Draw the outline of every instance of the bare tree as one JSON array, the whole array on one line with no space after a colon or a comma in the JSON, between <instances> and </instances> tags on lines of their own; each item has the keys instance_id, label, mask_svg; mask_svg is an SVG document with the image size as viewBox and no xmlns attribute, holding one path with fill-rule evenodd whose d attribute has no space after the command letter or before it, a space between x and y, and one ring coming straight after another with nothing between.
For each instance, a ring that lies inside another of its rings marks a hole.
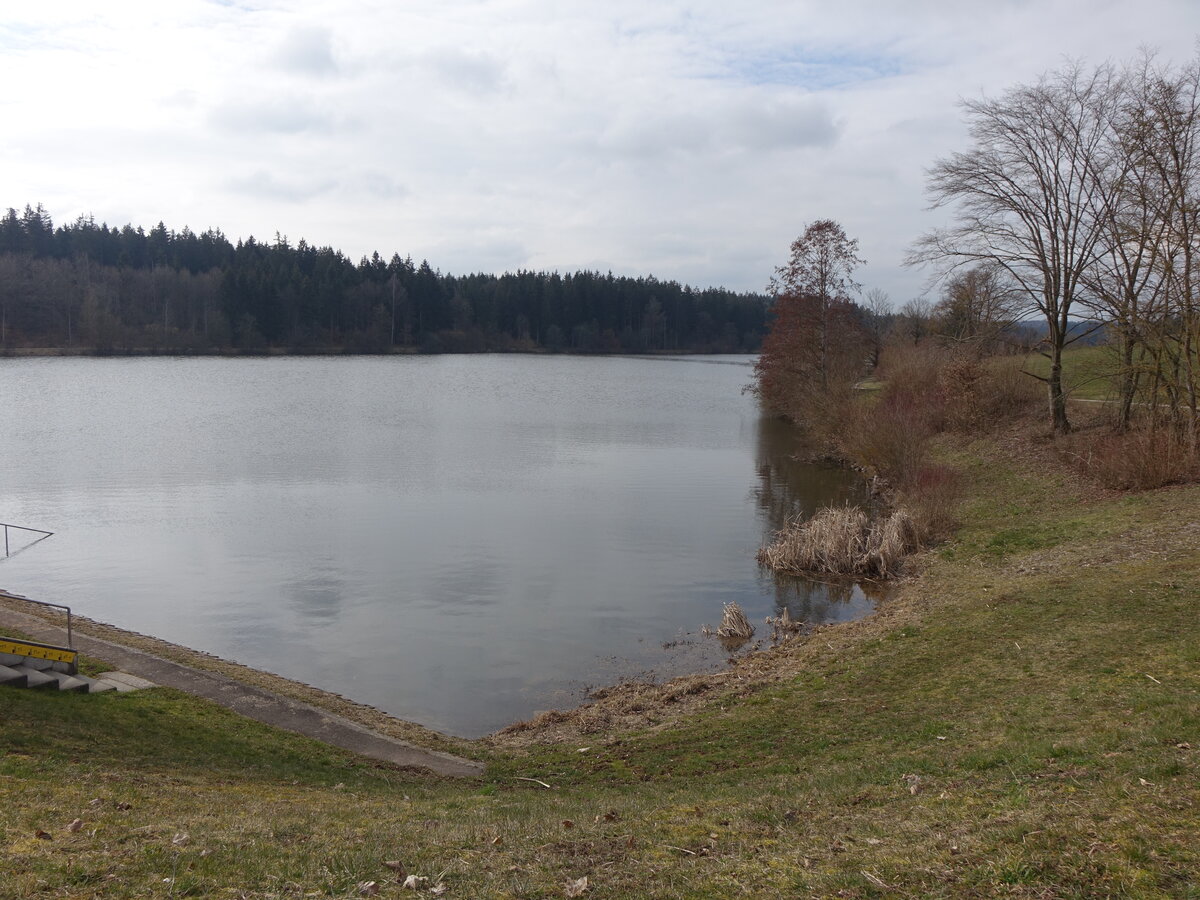
<instances>
[{"instance_id":1,"label":"bare tree","mask_svg":"<svg viewBox=\"0 0 1200 900\"><path fill-rule=\"evenodd\" d=\"M1022 298L1007 280L1004 271L995 265L983 264L956 272L946 280L942 297L933 309L937 330L945 341L973 348L978 356L995 351L1004 334L1019 317Z\"/></svg>"},{"instance_id":2,"label":"bare tree","mask_svg":"<svg viewBox=\"0 0 1200 900\"><path fill-rule=\"evenodd\" d=\"M905 337L912 340L914 347L930 334L933 314L933 307L930 301L922 296L905 302L900 311L901 326Z\"/></svg>"},{"instance_id":3,"label":"bare tree","mask_svg":"<svg viewBox=\"0 0 1200 900\"><path fill-rule=\"evenodd\" d=\"M895 317L889 295L880 288L870 288L865 292L863 308L866 330L871 350L871 369L878 367L884 343Z\"/></svg>"},{"instance_id":4,"label":"bare tree","mask_svg":"<svg viewBox=\"0 0 1200 900\"><path fill-rule=\"evenodd\" d=\"M1147 162L1159 185L1159 215L1164 224L1159 266L1164 281L1165 313L1161 318L1156 344L1160 361L1156 368L1156 387L1149 400L1156 405L1165 392L1173 419L1184 427L1193 452L1197 449L1200 383L1200 253L1200 57L1177 74L1162 69L1151 74L1144 93L1145 125L1143 137L1147 151Z\"/></svg>"},{"instance_id":5,"label":"bare tree","mask_svg":"<svg viewBox=\"0 0 1200 900\"><path fill-rule=\"evenodd\" d=\"M954 207L955 224L921 237L907 260L912 265L935 264L947 273L982 264L997 267L1010 278L1027 306L1039 314L1045 328L1044 352L1051 362L1046 382L1053 430L1062 433L1070 430L1062 377L1062 353L1073 339L1071 313L1084 288L1084 276L1095 255L1102 231L1103 211L1109 205L1103 193L1113 185L1106 172L1111 163L1111 128L1120 101L1119 80L1110 65L1089 72L1076 64L1040 78L1035 84L1017 86L998 98L963 102L974 147L936 162L929 173L928 189L935 207Z\"/></svg>"}]
</instances>

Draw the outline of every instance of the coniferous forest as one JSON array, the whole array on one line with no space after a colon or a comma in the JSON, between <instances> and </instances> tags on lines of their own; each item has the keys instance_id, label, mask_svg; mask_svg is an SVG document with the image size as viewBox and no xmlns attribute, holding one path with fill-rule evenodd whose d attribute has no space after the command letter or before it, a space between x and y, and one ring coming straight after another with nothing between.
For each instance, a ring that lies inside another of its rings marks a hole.
<instances>
[{"instance_id":1,"label":"coniferous forest","mask_svg":"<svg viewBox=\"0 0 1200 900\"><path fill-rule=\"evenodd\" d=\"M0 216L0 351L45 348L101 353L326 352L381 353L408 350L427 352L545 351L592 353L623 352L750 352L758 349L766 325L768 297L713 288L699 289L649 277L629 278L587 271L449 275L400 255L363 257L357 264L335 249L277 238L268 244L249 238L233 243L219 231L168 230L161 222L147 232L139 226L108 227L87 216L57 228L40 204Z\"/></svg>"}]
</instances>

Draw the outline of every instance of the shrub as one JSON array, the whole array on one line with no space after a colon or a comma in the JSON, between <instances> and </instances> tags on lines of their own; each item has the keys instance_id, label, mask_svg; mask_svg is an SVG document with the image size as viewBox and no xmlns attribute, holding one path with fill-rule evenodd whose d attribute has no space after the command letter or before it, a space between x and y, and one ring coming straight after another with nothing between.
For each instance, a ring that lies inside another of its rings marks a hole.
<instances>
[{"instance_id":1,"label":"shrub","mask_svg":"<svg viewBox=\"0 0 1200 900\"><path fill-rule=\"evenodd\" d=\"M1098 436L1075 435L1065 451L1085 474L1107 487L1126 490L1147 490L1171 484L1200 480L1200 454L1195 446L1173 429L1146 425L1121 433L1105 433Z\"/></svg>"},{"instance_id":2,"label":"shrub","mask_svg":"<svg viewBox=\"0 0 1200 900\"><path fill-rule=\"evenodd\" d=\"M929 444L936 430L926 406L913 396L890 393L873 403L861 399L846 406L831 441L840 454L863 468L875 473L900 490L914 482L926 462Z\"/></svg>"},{"instance_id":3,"label":"shrub","mask_svg":"<svg viewBox=\"0 0 1200 900\"><path fill-rule=\"evenodd\" d=\"M947 466L931 464L923 467L904 493L904 501L913 519L922 545L929 545L949 535L958 524L955 514L958 498L958 479L954 471Z\"/></svg>"}]
</instances>

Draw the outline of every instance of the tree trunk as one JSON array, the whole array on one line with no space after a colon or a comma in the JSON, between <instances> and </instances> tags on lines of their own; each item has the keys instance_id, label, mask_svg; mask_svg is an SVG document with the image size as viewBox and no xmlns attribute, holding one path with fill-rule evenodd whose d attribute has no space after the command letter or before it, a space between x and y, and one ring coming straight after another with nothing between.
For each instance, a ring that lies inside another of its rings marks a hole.
<instances>
[{"instance_id":1,"label":"tree trunk","mask_svg":"<svg viewBox=\"0 0 1200 900\"><path fill-rule=\"evenodd\" d=\"M1121 365L1120 404L1118 424L1119 430L1123 432L1129 429L1131 418L1133 401L1137 385L1137 379L1133 367L1133 363L1135 348L1135 341L1129 334L1123 334L1121 340Z\"/></svg>"},{"instance_id":2,"label":"tree trunk","mask_svg":"<svg viewBox=\"0 0 1200 900\"><path fill-rule=\"evenodd\" d=\"M1047 381L1050 410L1053 425L1053 429L1056 434L1066 434L1070 432L1071 428L1067 414L1066 397L1062 383L1061 351L1055 348L1050 371Z\"/></svg>"}]
</instances>

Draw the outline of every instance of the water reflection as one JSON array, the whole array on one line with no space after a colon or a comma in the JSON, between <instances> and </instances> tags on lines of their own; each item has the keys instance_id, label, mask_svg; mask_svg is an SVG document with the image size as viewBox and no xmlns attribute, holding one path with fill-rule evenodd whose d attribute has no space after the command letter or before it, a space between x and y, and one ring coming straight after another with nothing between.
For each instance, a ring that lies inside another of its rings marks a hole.
<instances>
[{"instance_id":1,"label":"water reflection","mask_svg":"<svg viewBox=\"0 0 1200 900\"><path fill-rule=\"evenodd\" d=\"M332 573L317 571L304 577L296 577L282 584L282 594L301 618L317 623L329 623L335 621L341 613L346 591L344 582Z\"/></svg>"},{"instance_id":2,"label":"water reflection","mask_svg":"<svg viewBox=\"0 0 1200 900\"><path fill-rule=\"evenodd\" d=\"M762 542L767 543L790 522L798 517L808 518L825 506L865 502L868 497L866 486L857 474L849 470L803 461L812 449L805 446L801 432L785 420L764 415L759 419L756 446L757 483L754 494L762 526ZM763 578L773 581L774 616L780 616L786 611L792 620L808 623L826 623L847 621L860 617L871 610L880 593L878 589L848 581L826 582L764 571Z\"/></svg>"},{"instance_id":3,"label":"water reflection","mask_svg":"<svg viewBox=\"0 0 1200 900\"><path fill-rule=\"evenodd\" d=\"M800 514L807 518L823 507L851 502L863 502L868 496L861 478L854 472L831 465L809 462L806 458L812 449L805 446L801 432L789 423L776 417L763 415L758 421L756 453L758 483L754 493L763 518L765 539L783 529L788 522Z\"/></svg>"}]
</instances>

